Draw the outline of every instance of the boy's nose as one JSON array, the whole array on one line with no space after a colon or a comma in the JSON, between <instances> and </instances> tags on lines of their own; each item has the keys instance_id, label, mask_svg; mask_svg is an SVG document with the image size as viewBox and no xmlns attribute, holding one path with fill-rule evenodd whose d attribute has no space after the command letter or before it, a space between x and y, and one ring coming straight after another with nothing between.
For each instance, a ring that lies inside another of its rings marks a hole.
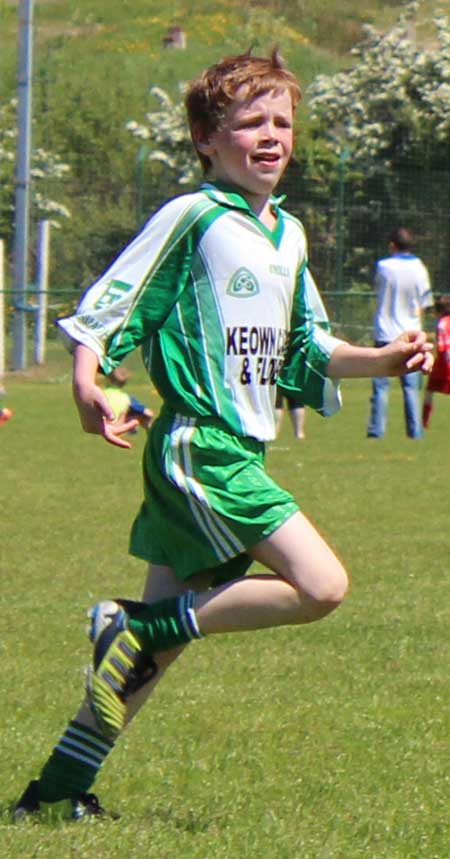
<instances>
[{"instance_id":1,"label":"boy's nose","mask_svg":"<svg viewBox=\"0 0 450 859\"><path fill-rule=\"evenodd\" d=\"M262 131L262 136L268 139L276 139L276 127L272 121L268 121L263 124L261 131Z\"/></svg>"}]
</instances>

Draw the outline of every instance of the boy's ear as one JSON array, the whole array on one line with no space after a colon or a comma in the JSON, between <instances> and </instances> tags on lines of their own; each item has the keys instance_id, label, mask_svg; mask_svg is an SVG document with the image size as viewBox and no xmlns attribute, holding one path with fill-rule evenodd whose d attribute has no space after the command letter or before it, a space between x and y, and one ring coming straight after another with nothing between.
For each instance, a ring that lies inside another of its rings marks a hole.
<instances>
[{"instance_id":1,"label":"boy's ear","mask_svg":"<svg viewBox=\"0 0 450 859\"><path fill-rule=\"evenodd\" d=\"M214 149L210 139L210 135L205 132L200 126L197 125L192 128L192 136L194 144L196 148L201 154L209 156Z\"/></svg>"}]
</instances>

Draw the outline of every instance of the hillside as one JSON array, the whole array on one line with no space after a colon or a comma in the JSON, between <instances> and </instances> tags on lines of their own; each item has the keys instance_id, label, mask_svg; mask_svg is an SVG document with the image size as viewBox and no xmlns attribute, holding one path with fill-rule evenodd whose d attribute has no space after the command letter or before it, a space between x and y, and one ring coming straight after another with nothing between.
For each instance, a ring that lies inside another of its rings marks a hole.
<instances>
[{"instance_id":1,"label":"hillside","mask_svg":"<svg viewBox=\"0 0 450 859\"><path fill-rule=\"evenodd\" d=\"M36 63L38 69L56 56L65 63L66 72L75 71L79 64L86 65L94 76L99 56L110 57L118 79L128 78L127 67L132 59L137 82L141 79L143 65L151 72L157 64L162 84L178 72L194 74L200 66L224 51L244 50L251 44L265 49L275 41L279 42L289 61L293 62L306 84L317 71L327 71L348 60L349 50L360 38L362 26L366 23L385 28L394 20L403 4L376 0L346 0L345 4L332 0L316 0L313 4L303 0L218 0L212 3L201 0L170 0L164 4L151 0L80 0L75 5L69 0L40 0L34 3ZM1 95L5 94L10 88L14 78L16 61L16 40L19 0L1 0L0 7L2 22L0 41ZM162 42L170 27L175 25L183 28L187 37L187 48L182 57L171 55L169 63L165 62ZM421 2L425 12L431 10L437 2Z\"/></svg>"}]
</instances>

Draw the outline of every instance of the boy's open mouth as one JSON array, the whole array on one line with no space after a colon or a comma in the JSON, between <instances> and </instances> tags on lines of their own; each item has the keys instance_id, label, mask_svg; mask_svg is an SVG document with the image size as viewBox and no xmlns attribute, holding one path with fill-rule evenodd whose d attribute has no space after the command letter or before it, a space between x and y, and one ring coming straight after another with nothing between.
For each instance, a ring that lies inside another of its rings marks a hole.
<instances>
[{"instance_id":1,"label":"boy's open mouth","mask_svg":"<svg viewBox=\"0 0 450 859\"><path fill-rule=\"evenodd\" d=\"M260 161L267 162L277 162L281 156L275 153L258 153L253 156L253 160L260 162Z\"/></svg>"}]
</instances>

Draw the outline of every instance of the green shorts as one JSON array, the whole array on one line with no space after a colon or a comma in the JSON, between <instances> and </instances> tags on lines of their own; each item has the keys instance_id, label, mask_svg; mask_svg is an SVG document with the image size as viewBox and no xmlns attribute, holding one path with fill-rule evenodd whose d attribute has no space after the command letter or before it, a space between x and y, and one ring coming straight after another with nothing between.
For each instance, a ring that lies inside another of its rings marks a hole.
<instances>
[{"instance_id":1,"label":"green shorts","mask_svg":"<svg viewBox=\"0 0 450 859\"><path fill-rule=\"evenodd\" d=\"M130 540L130 553L152 563L171 566L181 581L200 571L214 570L214 582L224 582L244 575L252 561L246 550L268 536L297 511L298 507L292 496L277 485L264 470L265 445L255 439L235 436L214 419L188 417L164 410L152 425L144 453L144 501L133 525Z\"/></svg>"}]
</instances>

